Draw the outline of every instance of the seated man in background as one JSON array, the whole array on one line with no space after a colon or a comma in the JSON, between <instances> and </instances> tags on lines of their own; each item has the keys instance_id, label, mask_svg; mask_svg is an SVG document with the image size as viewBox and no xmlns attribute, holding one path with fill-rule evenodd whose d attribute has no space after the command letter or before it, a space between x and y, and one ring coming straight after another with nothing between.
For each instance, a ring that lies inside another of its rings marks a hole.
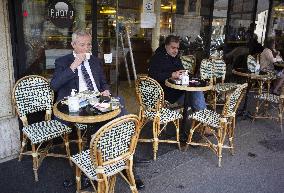
<instances>
[{"instance_id":1,"label":"seated man in background","mask_svg":"<svg viewBox=\"0 0 284 193\"><path fill-rule=\"evenodd\" d=\"M182 74L184 68L180 59L178 56L179 47L180 41L179 37L173 35L169 35L165 40L165 44L161 46L156 50L154 55L150 58L149 75L150 77L158 81L162 87L164 91L165 99L171 103L175 103L175 102L179 101L183 102L184 95L184 91L174 89L170 88L165 85L165 79L171 78L178 79ZM190 100L190 104L193 111L197 111L202 110L206 108L206 104L203 92L191 92L189 96L188 100ZM181 139L186 138L187 136L185 131L181 131Z\"/></svg>"},{"instance_id":2,"label":"seated man in background","mask_svg":"<svg viewBox=\"0 0 284 193\"><path fill-rule=\"evenodd\" d=\"M73 53L67 55L56 59L55 64L55 69L53 77L51 81L51 88L58 94L57 101L58 101L70 95L72 88L80 92L87 90L95 91L99 91L102 96L110 96L109 86L106 81L103 70L102 63L97 57L90 55L91 51L92 41L91 35L87 32L83 30L78 30L72 34L72 40L71 44L73 48ZM136 178L136 183L138 190L144 187L143 182L138 178ZM126 108L122 108L119 116L127 114ZM96 132L97 128L92 132ZM123 103L122 101L119 102Z\"/></svg>"}]
</instances>

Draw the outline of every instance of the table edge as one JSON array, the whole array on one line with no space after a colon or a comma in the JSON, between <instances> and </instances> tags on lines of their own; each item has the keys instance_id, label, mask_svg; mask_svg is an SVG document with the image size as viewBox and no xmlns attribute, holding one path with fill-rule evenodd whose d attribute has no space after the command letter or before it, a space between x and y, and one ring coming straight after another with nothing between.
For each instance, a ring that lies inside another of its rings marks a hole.
<instances>
[{"instance_id":1,"label":"table edge","mask_svg":"<svg viewBox=\"0 0 284 193\"><path fill-rule=\"evenodd\" d=\"M106 121L111 119L115 117L120 114L121 110L120 108L117 109L109 112L105 114L101 115L91 116L82 116L68 115L59 111L57 108L58 103L62 101L57 101L53 106L53 111L54 115L60 119L64 120L65 121L76 123L94 123Z\"/></svg>"},{"instance_id":2,"label":"table edge","mask_svg":"<svg viewBox=\"0 0 284 193\"><path fill-rule=\"evenodd\" d=\"M214 87L211 84L207 86L201 87L191 87L179 85L174 84L169 82L168 79L165 81L165 85L171 88L179 90L188 91L205 91L210 90Z\"/></svg>"}]
</instances>

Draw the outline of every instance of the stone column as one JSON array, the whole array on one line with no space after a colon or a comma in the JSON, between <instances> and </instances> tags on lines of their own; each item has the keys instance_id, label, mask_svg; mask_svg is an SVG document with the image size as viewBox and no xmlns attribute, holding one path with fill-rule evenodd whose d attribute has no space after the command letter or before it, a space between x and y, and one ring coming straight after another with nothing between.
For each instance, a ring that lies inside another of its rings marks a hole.
<instances>
[{"instance_id":1,"label":"stone column","mask_svg":"<svg viewBox=\"0 0 284 193\"><path fill-rule=\"evenodd\" d=\"M160 18L161 4L161 0L155 0L155 4L154 11L156 15L156 25L154 29L153 27L152 34L152 44L151 46L153 51L154 51L159 47L160 31Z\"/></svg>"},{"instance_id":2,"label":"stone column","mask_svg":"<svg viewBox=\"0 0 284 193\"><path fill-rule=\"evenodd\" d=\"M0 163L18 154L19 149L20 145L20 135L18 121L17 117L15 114L12 104L12 98L11 96L14 83L13 70L14 72L11 50L11 46L9 26L7 4L7 0L0 0L0 40L1 44L0 51L0 75L1 79L0 84L0 96L1 100L0 107Z\"/></svg>"},{"instance_id":3,"label":"stone column","mask_svg":"<svg viewBox=\"0 0 284 193\"><path fill-rule=\"evenodd\" d=\"M197 0L196 3L196 15L200 16L201 4L201 0Z\"/></svg>"},{"instance_id":4,"label":"stone column","mask_svg":"<svg viewBox=\"0 0 284 193\"><path fill-rule=\"evenodd\" d=\"M86 14L85 9L85 5L86 1L84 0L76 0L76 3L74 5L76 16L76 28L85 29L86 27L85 16Z\"/></svg>"},{"instance_id":5,"label":"stone column","mask_svg":"<svg viewBox=\"0 0 284 193\"><path fill-rule=\"evenodd\" d=\"M189 13L188 12L189 4L189 0L185 0L184 5L184 15L188 15Z\"/></svg>"}]
</instances>

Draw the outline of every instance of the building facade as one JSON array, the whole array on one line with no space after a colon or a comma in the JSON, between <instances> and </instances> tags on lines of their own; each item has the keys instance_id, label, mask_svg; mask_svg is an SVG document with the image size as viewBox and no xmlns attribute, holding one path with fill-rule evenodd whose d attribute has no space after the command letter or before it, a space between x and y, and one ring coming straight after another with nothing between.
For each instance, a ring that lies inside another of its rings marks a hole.
<instances>
[{"instance_id":1,"label":"building facade","mask_svg":"<svg viewBox=\"0 0 284 193\"><path fill-rule=\"evenodd\" d=\"M123 61L121 42L116 40L122 35L125 46L129 51L129 47L126 37L125 31L120 31L125 27L131 41L135 64L138 73L146 73L148 60L152 53L159 45L162 38L172 33L183 37L190 36L192 41L199 35L203 36L205 42L205 49L209 55L211 37L216 38L224 37L226 31L225 27L228 15L232 12L228 8L228 3L236 13L232 14L236 22L234 30L238 32L245 29L255 17L250 17L250 19L242 22L237 18L241 12L235 10L248 11L243 9L242 3L251 3L251 0L193 0L140 0L136 1L122 0L101 0L97 1L89 0L15 0L11 1L5 0L0 0L0 39L2 44L0 48L1 56L0 64L1 68L0 96L1 100L0 107L0 160L4 161L14 157L18 154L20 143L20 127L18 119L13 108L11 95L13 86L16 80L25 75L36 74L49 78L53 71L55 58L65 54L71 52L71 36L73 29L84 28L92 32L93 40L93 53L102 58L104 53L117 53L119 62ZM283 6L280 1L258 0L259 5L268 5L264 8L260 6L261 18L271 18L265 22L257 21L261 27L257 32L262 38L263 43L263 33L278 35L279 40L283 41ZM120 77L125 76L125 70L121 67ZM268 28L267 32L263 30L267 24ZM272 12L262 12L270 9ZM258 7L254 11L258 14ZM246 18L242 14L240 18Z\"/></svg>"},{"instance_id":2,"label":"building facade","mask_svg":"<svg viewBox=\"0 0 284 193\"><path fill-rule=\"evenodd\" d=\"M11 41L9 21L8 6L8 0L0 0L0 41L2 46L0 48L0 75L1 79L0 86L0 96L1 100L0 107L0 161L3 161L12 157L16 156L19 150L20 140L20 135L19 124L18 119L13 108L12 101L12 89L15 81L14 76L14 71L13 62Z\"/></svg>"}]
</instances>

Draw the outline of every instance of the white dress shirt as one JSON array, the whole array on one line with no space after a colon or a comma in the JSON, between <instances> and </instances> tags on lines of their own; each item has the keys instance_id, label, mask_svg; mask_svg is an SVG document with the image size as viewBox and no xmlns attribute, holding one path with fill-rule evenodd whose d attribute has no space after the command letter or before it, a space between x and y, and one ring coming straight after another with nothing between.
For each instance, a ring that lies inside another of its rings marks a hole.
<instances>
[{"instance_id":1,"label":"white dress shirt","mask_svg":"<svg viewBox=\"0 0 284 193\"><path fill-rule=\"evenodd\" d=\"M87 90L88 90L86 82L85 82L83 74L82 75L81 65L76 69L78 69L79 83L79 92L81 92ZM84 65L90 77L92 84L94 88L94 91L98 91L98 89L94 80L94 78L90 68L89 62L90 61L86 60L84 61ZM74 57L76 57L76 54L73 52Z\"/></svg>"}]
</instances>

